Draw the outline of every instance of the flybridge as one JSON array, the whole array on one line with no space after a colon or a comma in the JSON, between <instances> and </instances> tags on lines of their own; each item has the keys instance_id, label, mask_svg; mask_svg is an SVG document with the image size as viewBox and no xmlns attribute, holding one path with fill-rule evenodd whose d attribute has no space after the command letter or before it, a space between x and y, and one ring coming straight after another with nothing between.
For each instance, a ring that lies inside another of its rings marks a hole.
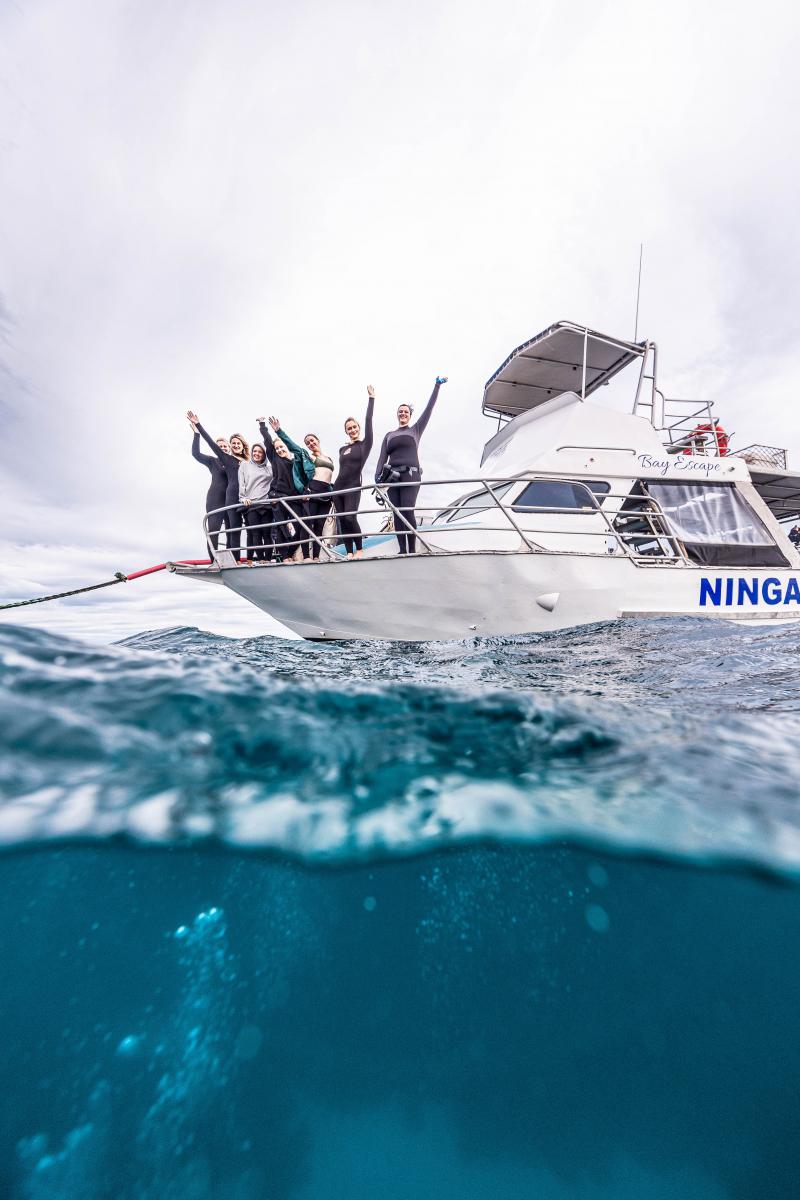
<instances>
[{"instance_id":1,"label":"flybridge","mask_svg":"<svg viewBox=\"0 0 800 1200\"><path fill-rule=\"evenodd\" d=\"M528 411L565 392L574 392L584 399L602 386L633 361L641 359L643 368L649 351L656 348L651 342L628 342L567 321L560 321L516 348L485 384L483 413L509 419Z\"/></svg>"}]
</instances>

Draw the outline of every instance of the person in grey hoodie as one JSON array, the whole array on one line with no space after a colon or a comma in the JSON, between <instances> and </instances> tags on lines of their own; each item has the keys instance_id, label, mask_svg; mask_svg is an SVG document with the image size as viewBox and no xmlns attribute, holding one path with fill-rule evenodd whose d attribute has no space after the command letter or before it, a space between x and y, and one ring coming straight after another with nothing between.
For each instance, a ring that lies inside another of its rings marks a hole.
<instances>
[{"instance_id":1,"label":"person in grey hoodie","mask_svg":"<svg viewBox=\"0 0 800 1200\"><path fill-rule=\"evenodd\" d=\"M273 478L272 468L266 457L264 446L255 442L251 448L251 460L239 463L239 499L244 507L244 522L247 528L247 561L271 561L273 556L272 526L273 512L269 494Z\"/></svg>"}]
</instances>

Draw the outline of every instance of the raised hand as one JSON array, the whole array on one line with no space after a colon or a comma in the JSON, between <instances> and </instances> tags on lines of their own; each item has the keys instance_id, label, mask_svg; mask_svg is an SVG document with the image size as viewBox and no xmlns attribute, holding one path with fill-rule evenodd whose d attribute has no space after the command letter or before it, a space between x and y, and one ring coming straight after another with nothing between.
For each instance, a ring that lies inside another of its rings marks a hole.
<instances>
[{"instance_id":1,"label":"raised hand","mask_svg":"<svg viewBox=\"0 0 800 1200\"><path fill-rule=\"evenodd\" d=\"M196 413L189 409L186 414L187 419L193 427L199 423L199 419Z\"/></svg>"},{"instance_id":2,"label":"raised hand","mask_svg":"<svg viewBox=\"0 0 800 1200\"><path fill-rule=\"evenodd\" d=\"M368 397L374 400L375 392L374 387L371 385L367 386Z\"/></svg>"},{"instance_id":3,"label":"raised hand","mask_svg":"<svg viewBox=\"0 0 800 1200\"><path fill-rule=\"evenodd\" d=\"M436 384L444 384L448 382L448 377L438 376L437 375L436 380Z\"/></svg>"},{"instance_id":4,"label":"raised hand","mask_svg":"<svg viewBox=\"0 0 800 1200\"><path fill-rule=\"evenodd\" d=\"M272 415L269 419L269 424L273 430L278 431L280 428L280 422L278 418Z\"/></svg>"},{"instance_id":5,"label":"raised hand","mask_svg":"<svg viewBox=\"0 0 800 1200\"><path fill-rule=\"evenodd\" d=\"M262 425L266 424L266 420L264 417L260 417L256 419L259 427Z\"/></svg>"}]
</instances>

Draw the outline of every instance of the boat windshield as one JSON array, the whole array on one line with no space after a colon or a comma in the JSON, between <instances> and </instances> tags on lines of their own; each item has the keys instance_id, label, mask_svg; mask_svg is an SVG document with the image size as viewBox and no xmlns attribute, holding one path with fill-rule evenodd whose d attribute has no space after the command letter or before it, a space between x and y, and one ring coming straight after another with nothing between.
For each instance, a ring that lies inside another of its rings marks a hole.
<instances>
[{"instance_id":1,"label":"boat windshield","mask_svg":"<svg viewBox=\"0 0 800 1200\"><path fill-rule=\"evenodd\" d=\"M521 513L543 510L593 510L598 507L599 497L610 491L609 482L587 480L582 482L565 480L540 479L530 482L512 506L514 512Z\"/></svg>"},{"instance_id":2,"label":"boat windshield","mask_svg":"<svg viewBox=\"0 0 800 1200\"><path fill-rule=\"evenodd\" d=\"M434 524L449 523L456 522L474 515L483 510L493 506L495 502L492 493L499 501L503 498L511 486L510 482L498 485L492 485L491 493L488 488L484 488L467 496L441 512L434 519Z\"/></svg>"}]
</instances>

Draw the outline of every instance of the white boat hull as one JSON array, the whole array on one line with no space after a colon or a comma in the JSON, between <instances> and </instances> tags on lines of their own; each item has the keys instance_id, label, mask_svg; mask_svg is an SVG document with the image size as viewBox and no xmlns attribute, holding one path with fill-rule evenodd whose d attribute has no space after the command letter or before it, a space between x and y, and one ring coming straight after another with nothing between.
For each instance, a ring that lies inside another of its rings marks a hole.
<instances>
[{"instance_id":1,"label":"white boat hull","mask_svg":"<svg viewBox=\"0 0 800 1200\"><path fill-rule=\"evenodd\" d=\"M702 569L679 565L638 565L626 557L546 553L503 553L482 551L470 553L419 555L277 566L224 568L215 578L304 638L422 641L545 632L624 617L686 615L759 622L800 620L800 573L783 569Z\"/></svg>"}]
</instances>

